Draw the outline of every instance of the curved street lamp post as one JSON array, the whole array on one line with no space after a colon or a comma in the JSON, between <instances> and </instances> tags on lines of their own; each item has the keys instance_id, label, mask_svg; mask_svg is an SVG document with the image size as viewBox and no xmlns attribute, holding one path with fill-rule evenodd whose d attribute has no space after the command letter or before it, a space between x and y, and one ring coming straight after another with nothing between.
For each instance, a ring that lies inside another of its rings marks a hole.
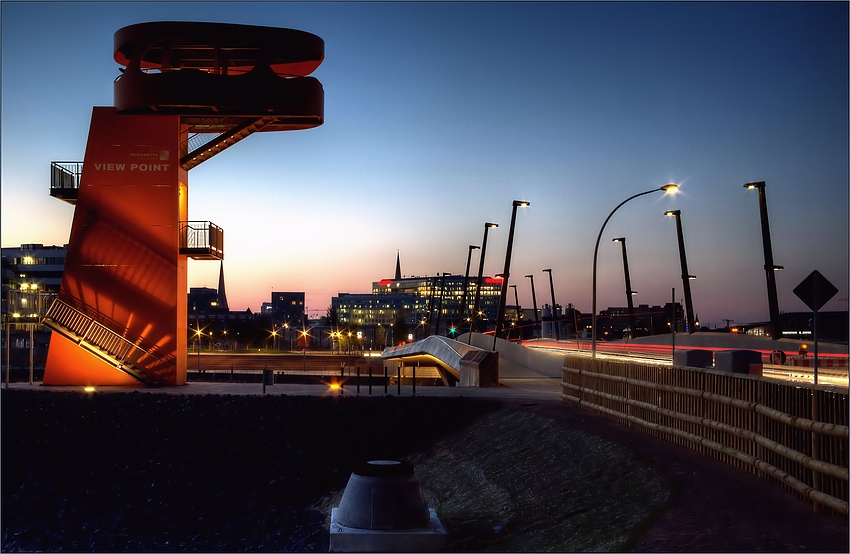
<instances>
[{"instance_id":1,"label":"curved street lamp post","mask_svg":"<svg viewBox=\"0 0 850 554\"><path fill-rule=\"evenodd\" d=\"M609 214L606 218L598 234L594 250L592 276L592 358L596 358L597 317L597 262L599 242L606 225L615 212L622 206L628 202L641 196L661 191L664 192L673 192L678 189L678 185L673 184L669 184L664 186L639 193L628 198L616 206Z\"/></svg>"}]
</instances>

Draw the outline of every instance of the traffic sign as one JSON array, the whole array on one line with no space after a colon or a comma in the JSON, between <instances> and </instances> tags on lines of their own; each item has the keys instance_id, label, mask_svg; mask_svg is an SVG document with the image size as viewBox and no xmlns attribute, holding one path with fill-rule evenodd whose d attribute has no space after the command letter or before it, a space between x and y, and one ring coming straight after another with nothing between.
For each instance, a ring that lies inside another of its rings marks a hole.
<instances>
[{"instance_id":1,"label":"traffic sign","mask_svg":"<svg viewBox=\"0 0 850 554\"><path fill-rule=\"evenodd\" d=\"M796 287L793 291L812 311L816 312L828 302L839 290L816 270L815 270Z\"/></svg>"}]
</instances>

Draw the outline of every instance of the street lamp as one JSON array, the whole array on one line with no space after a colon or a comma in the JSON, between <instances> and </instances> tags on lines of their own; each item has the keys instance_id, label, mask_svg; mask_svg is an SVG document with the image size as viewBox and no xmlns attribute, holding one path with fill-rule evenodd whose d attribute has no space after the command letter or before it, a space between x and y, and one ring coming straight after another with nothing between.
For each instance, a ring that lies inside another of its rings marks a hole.
<instances>
[{"instance_id":1,"label":"street lamp","mask_svg":"<svg viewBox=\"0 0 850 554\"><path fill-rule=\"evenodd\" d=\"M481 247L474 245L469 245L468 250L468 257L466 266L466 270L463 283L463 287L460 310L459 319L460 331L463 332L463 328L465 317L468 282L471 259L472 251L481 248Z\"/></svg>"},{"instance_id":2,"label":"street lamp","mask_svg":"<svg viewBox=\"0 0 850 554\"><path fill-rule=\"evenodd\" d=\"M694 321L694 317L690 285L690 281L697 278L693 275L689 275L688 270L686 256L684 247L683 234L681 222L681 214L680 210L672 210L664 212L666 216L675 216L678 242L685 300L686 316L686 332L691 333L695 332Z\"/></svg>"},{"instance_id":3,"label":"street lamp","mask_svg":"<svg viewBox=\"0 0 850 554\"><path fill-rule=\"evenodd\" d=\"M758 190L760 214L764 255L764 267L766 274L767 285L772 337L775 340L781 338L781 324L776 285L775 271L783 269L783 266L778 266L774 264L771 244L765 189L766 183L762 181L744 184L744 188Z\"/></svg>"},{"instance_id":4,"label":"street lamp","mask_svg":"<svg viewBox=\"0 0 850 554\"><path fill-rule=\"evenodd\" d=\"M439 304L436 321L435 328L435 334L439 336L441 331L439 329L442 311L443 303L443 299L445 287L445 277L452 274L444 272L442 275L440 283L440 291Z\"/></svg>"},{"instance_id":5,"label":"street lamp","mask_svg":"<svg viewBox=\"0 0 850 554\"><path fill-rule=\"evenodd\" d=\"M508 286L512 246L514 234L517 208L529 206L531 202L514 200L512 204L512 214L505 259L504 275L502 283L499 306L493 344L493 350L496 351L496 342L502 333L504 317L504 312L506 305L506 295Z\"/></svg>"},{"instance_id":6,"label":"street lamp","mask_svg":"<svg viewBox=\"0 0 850 554\"><path fill-rule=\"evenodd\" d=\"M197 370L200 375L200 337L203 335L199 327L197 330L196 328L196 343L198 356L197 357Z\"/></svg>"},{"instance_id":7,"label":"street lamp","mask_svg":"<svg viewBox=\"0 0 850 554\"><path fill-rule=\"evenodd\" d=\"M540 323L537 305L534 284L533 275L526 275L525 278L530 278L531 282L531 286L533 305L535 321L535 338L540 338L540 330L539 332Z\"/></svg>"},{"instance_id":8,"label":"street lamp","mask_svg":"<svg viewBox=\"0 0 850 554\"><path fill-rule=\"evenodd\" d=\"M674 192L678 189L678 185L674 184L669 184L658 188L642 192L632 196L623 201L614 208L606 218L599 232L594 249L592 276L592 358L596 358L597 314L596 304L597 298L597 259L599 243L605 227L610 219L617 210L626 203L638 197L660 191L665 192Z\"/></svg>"},{"instance_id":9,"label":"street lamp","mask_svg":"<svg viewBox=\"0 0 850 554\"><path fill-rule=\"evenodd\" d=\"M516 311L517 317L517 321L519 321L521 316L520 315L521 310L518 298L517 287L518 286L514 284L509 286L514 289L515 301Z\"/></svg>"},{"instance_id":10,"label":"street lamp","mask_svg":"<svg viewBox=\"0 0 850 554\"><path fill-rule=\"evenodd\" d=\"M479 314L480 300L480 292L482 284L484 264L486 252L488 234L489 228L494 228L500 226L496 223L492 223L488 222L484 224L484 233L479 264L476 290L472 315L470 325L470 333L468 339L468 344L471 344L472 331L477 321L477 315Z\"/></svg>"},{"instance_id":11,"label":"street lamp","mask_svg":"<svg viewBox=\"0 0 850 554\"><path fill-rule=\"evenodd\" d=\"M621 242L624 268L626 293L627 297L628 315L631 334L631 338L634 338L636 334L636 326L632 296L638 293L635 291L631 290L630 276L626 248L626 241L625 237L612 238L612 242Z\"/></svg>"},{"instance_id":12,"label":"street lamp","mask_svg":"<svg viewBox=\"0 0 850 554\"><path fill-rule=\"evenodd\" d=\"M552 324L555 330L555 335L556 341L560 341L560 333L558 320L556 318L556 313L557 304L556 304L554 288L553 284L552 269L544 269L543 272L547 272L549 275L550 287L552 302Z\"/></svg>"}]
</instances>

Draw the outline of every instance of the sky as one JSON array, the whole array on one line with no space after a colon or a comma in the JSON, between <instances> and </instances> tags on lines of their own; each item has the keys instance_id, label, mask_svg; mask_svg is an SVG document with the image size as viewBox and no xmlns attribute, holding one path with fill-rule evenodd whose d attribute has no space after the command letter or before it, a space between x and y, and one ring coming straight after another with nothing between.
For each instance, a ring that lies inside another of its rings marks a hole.
<instances>
[{"instance_id":1,"label":"sky","mask_svg":"<svg viewBox=\"0 0 850 554\"><path fill-rule=\"evenodd\" d=\"M848 310L848 4L804 2L452 3L295 3L1 2L2 35L2 247L27 243L66 244L74 207L48 195L50 161L82 161L93 106L112 106L112 81L121 73L113 57L113 33L124 26L149 21L204 21L286 27L315 33L325 41L325 61L313 74L325 88L325 124L302 132L257 133L189 171L189 219L209 220L224 228L227 296L231 309L258 311L273 291L304 291L310 315L323 315L338 292L368 293L373 282L393 276L398 252L405 277L465 272L469 244L481 245L485 221L501 224L489 233L484 274L502 274L513 199L531 202L518 211L510 273L523 307L531 307L530 273L534 275L538 304L551 303L546 270L551 267L557 303L591 313L593 245L607 215L626 197L670 183L681 185L678 195L648 194L621 206L604 229L598 252L598 308L626 305L621 248L611 238L626 236L634 302L658 306L683 295L675 221L663 212L680 209L694 308L703 327L769 320L758 198L744 183L765 180L774 262L786 268L776 275L781 311L808 311L792 290L815 269L840 290L822 310ZM189 260L189 286L217 287L219 263Z\"/></svg>"}]
</instances>

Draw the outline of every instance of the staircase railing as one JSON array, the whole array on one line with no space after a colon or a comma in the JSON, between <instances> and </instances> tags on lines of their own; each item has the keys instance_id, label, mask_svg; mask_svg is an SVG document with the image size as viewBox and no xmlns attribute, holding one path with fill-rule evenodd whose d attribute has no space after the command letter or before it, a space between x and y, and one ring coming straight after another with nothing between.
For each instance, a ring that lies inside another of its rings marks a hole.
<instances>
[{"instance_id":1,"label":"staircase railing","mask_svg":"<svg viewBox=\"0 0 850 554\"><path fill-rule=\"evenodd\" d=\"M118 369L146 384L156 384L157 378L141 370L137 365L146 358L152 362L162 363L158 357L75 308L60 298L56 298L48 310L42 322L46 326L60 333L98 356Z\"/></svg>"}]
</instances>

